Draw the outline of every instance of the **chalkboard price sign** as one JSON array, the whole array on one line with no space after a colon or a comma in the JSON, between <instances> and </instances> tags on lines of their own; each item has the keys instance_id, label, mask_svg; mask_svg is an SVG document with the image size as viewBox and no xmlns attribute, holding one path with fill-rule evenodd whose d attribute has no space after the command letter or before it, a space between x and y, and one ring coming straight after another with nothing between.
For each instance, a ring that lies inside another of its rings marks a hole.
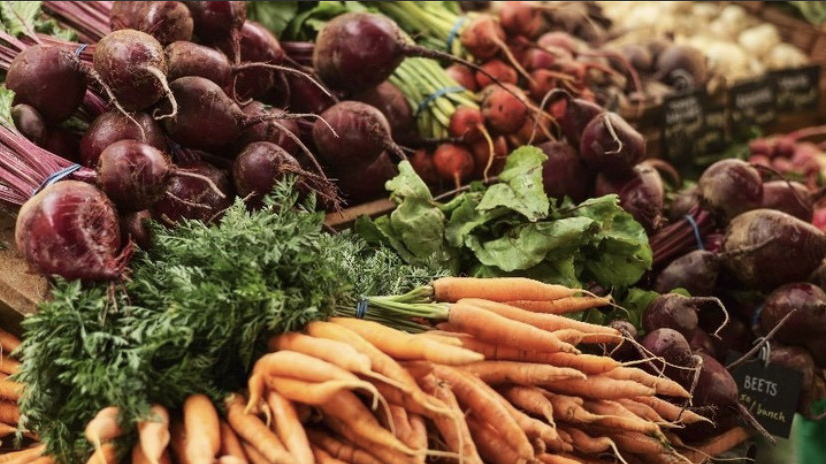
<instances>
[{"instance_id":1,"label":"chalkboard price sign","mask_svg":"<svg viewBox=\"0 0 826 464\"><path fill-rule=\"evenodd\" d=\"M760 424L770 433L778 437L789 438L793 419L797 406L803 383L803 375L800 371L787 369L776 364L765 365L763 361L756 359L740 365L731 372L738 386L740 402L746 407ZM730 352L727 363L739 358L739 353Z\"/></svg>"},{"instance_id":2,"label":"chalkboard price sign","mask_svg":"<svg viewBox=\"0 0 826 464\"><path fill-rule=\"evenodd\" d=\"M729 89L732 128L735 133L745 133L753 126L764 126L774 121L777 115L775 88L773 78L762 78L755 80L735 85Z\"/></svg>"},{"instance_id":3,"label":"chalkboard price sign","mask_svg":"<svg viewBox=\"0 0 826 464\"><path fill-rule=\"evenodd\" d=\"M663 115L663 145L667 156L670 160L679 164L688 161L695 152L695 144L703 128L704 115L703 106L705 95L704 91L696 91L691 93L667 96L664 100L662 107Z\"/></svg>"},{"instance_id":4,"label":"chalkboard price sign","mask_svg":"<svg viewBox=\"0 0 826 464\"><path fill-rule=\"evenodd\" d=\"M727 147L727 124L725 107L722 105L707 105L704 109L704 113L703 128L695 143L695 147L696 153L702 156L722 151Z\"/></svg>"},{"instance_id":5,"label":"chalkboard price sign","mask_svg":"<svg viewBox=\"0 0 826 464\"><path fill-rule=\"evenodd\" d=\"M819 65L800 68L774 71L771 75L775 83L777 111L792 113L798 111L812 110L817 108L820 96L819 89L820 74L821 70Z\"/></svg>"}]
</instances>

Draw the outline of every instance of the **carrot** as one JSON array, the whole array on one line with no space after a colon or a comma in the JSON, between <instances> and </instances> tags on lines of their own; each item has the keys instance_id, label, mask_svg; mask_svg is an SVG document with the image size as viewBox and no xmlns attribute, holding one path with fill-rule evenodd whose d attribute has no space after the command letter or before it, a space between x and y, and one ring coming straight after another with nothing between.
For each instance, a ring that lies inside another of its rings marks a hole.
<instances>
[{"instance_id":1,"label":"carrot","mask_svg":"<svg viewBox=\"0 0 826 464\"><path fill-rule=\"evenodd\" d=\"M322 449L316 446L312 446L311 448L316 464L346 464L345 462L335 458L331 455Z\"/></svg>"},{"instance_id":2,"label":"carrot","mask_svg":"<svg viewBox=\"0 0 826 464\"><path fill-rule=\"evenodd\" d=\"M578 321L562 316L550 314L535 313L505 304L479 299L464 299L459 303L466 303L495 313L506 318L524 323L546 331L554 331L568 329L573 329L588 335L601 335L605 337L591 339L591 343L608 343L620 341L623 337L616 329Z\"/></svg>"},{"instance_id":3,"label":"carrot","mask_svg":"<svg viewBox=\"0 0 826 464\"><path fill-rule=\"evenodd\" d=\"M183 414L186 443L185 453L190 464L211 464L220 450L220 428L218 414L210 399L206 395L200 394L194 394L186 398L183 407Z\"/></svg>"},{"instance_id":4,"label":"carrot","mask_svg":"<svg viewBox=\"0 0 826 464\"><path fill-rule=\"evenodd\" d=\"M553 300L573 296L580 291L559 285L545 284L538 281L520 277L506 278L496 278L444 277L431 282L435 300L446 302L455 302L465 298L481 298L493 301L507 301L523 299L532 300Z\"/></svg>"},{"instance_id":5,"label":"carrot","mask_svg":"<svg viewBox=\"0 0 826 464\"><path fill-rule=\"evenodd\" d=\"M583 297L572 296L553 300L512 300L503 302L506 304L534 312L555 314L559 315L577 312L592 308L608 305L613 301L609 298Z\"/></svg>"},{"instance_id":6,"label":"carrot","mask_svg":"<svg viewBox=\"0 0 826 464\"><path fill-rule=\"evenodd\" d=\"M464 419L464 413L461 409L455 396L447 385L438 381L434 375L428 375L419 380L423 389L428 393L445 403L453 412L453 417L440 416L433 420L436 427L446 444L448 449L459 454L465 464L483 464Z\"/></svg>"},{"instance_id":7,"label":"carrot","mask_svg":"<svg viewBox=\"0 0 826 464\"><path fill-rule=\"evenodd\" d=\"M110 442L111 443L105 443L96 449L87 461L87 464L112 464L118 462L117 449L115 444Z\"/></svg>"},{"instance_id":8,"label":"carrot","mask_svg":"<svg viewBox=\"0 0 826 464\"><path fill-rule=\"evenodd\" d=\"M161 455L156 461L152 461L147 457L142 448L141 444L137 444L132 448L131 459L131 464L172 464L168 453L165 450Z\"/></svg>"},{"instance_id":9,"label":"carrot","mask_svg":"<svg viewBox=\"0 0 826 464\"><path fill-rule=\"evenodd\" d=\"M567 367L576 369L586 374L599 374L610 371L621 366L619 362L607 356L602 356L586 354L554 353L548 353L543 360L543 362L560 367Z\"/></svg>"},{"instance_id":10,"label":"carrot","mask_svg":"<svg viewBox=\"0 0 826 464\"><path fill-rule=\"evenodd\" d=\"M450 322L462 331L470 334L481 340L500 345L510 346L528 350L577 352L574 346L562 342L553 334L522 321L515 320L488 310L463 302L451 305L448 316Z\"/></svg>"},{"instance_id":11,"label":"carrot","mask_svg":"<svg viewBox=\"0 0 826 464\"><path fill-rule=\"evenodd\" d=\"M650 387L654 388L657 393L663 395L684 398L691 398L691 394L678 383L668 378L655 376L638 368L628 367L618 367L601 375L618 380L631 380Z\"/></svg>"},{"instance_id":12,"label":"carrot","mask_svg":"<svg viewBox=\"0 0 826 464\"><path fill-rule=\"evenodd\" d=\"M447 407L437 399L423 392L422 400L433 407L438 407L442 413L434 415L430 409L422 405L421 401L414 400L412 396L404 393L404 392L382 382L375 382L375 386L379 392L387 401L391 405L401 406L409 412L435 418L442 416L450 416L446 413Z\"/></svg>"},{"instance_id":13,"label":"carrot","mask_svg":"<svg viewBox=\"0 0 826 464\"><path fill-rule=\"evenodd\" d=\"M351 318L337 318L330 318L330 321L348 328L359 335L385 353L398 360L426 360L443 364L454 365L460 365L483 360L484 357L475 352L451 345L447 345L431 339L411 335L375 322Z\"/></svg>"},{"instance_id":14,"label":"carrot","mask_svg":"<svg viewBox=\"0 0 826 464\"><path fill-rule=\"evenodd\" d=\"M350 444L341 441L324 432L314 429L308 429L307 433L312 444L329 453L333 457L347 463L358 464L382 464L382 462L365 451Z\"/></svg>"},{"instance_id":15,"label":"carrot","mask_svg":"<svg viewBox=\"0 0 826 464\"><path fill-rule=\"evenodd\" d=\"M175 454L176 460L179 464L190 464L187 459L186 454L186 436L183 421L180 419L176 419L170 422L170 447Z\"/></svg>"},{"instance_id":16,"label":"carrot","mask_svg":"<svg viewBox=\"0 0 826 464\"><path fill-rule=\"evenodd\" d=\"M357 435L364 437L374 443L412 456L421 451L412 449L406 446L388 431L382 427L371 413L361 402L358 397L348 391L342 391L319 406L323 413L343 423Z\"/></svg>"},{"instance_id":17,"label":"carrot","mask_svg":"<svg viewBox=\"0 0 826 464\"><path fill-rule=\"evenodd\" d=\"M575 458L563 456L555 454L549 454L545 453L537 456L539 462L543 464L583 464L583 461Z\"/></svg>"},{"instance_id":18,"label":"carrot","mask_svg":"<svg viewBox=\"0 0 826 464\"><path fill-rule=\"evenodd\" d=\"M560 426L560 429L569 435L573 441L574 449L579 452L586 454L598 454L612 449L613 442L608 437L595 438L590 436L576 427Z\"/></svg>"},{"instance_id":19,"label":"carrot","mask_svg":"<svg viewBox=\"0 0 826 464\"><path fill-rule=\"evenodd\" d=\"M258 417L244 413L243 399L235 394L226 399L227 413L227 418L231 427L239 436L245 440L269 462L277 464L296 464L295 460L288 452L279 439ZM255 460L246 447L248 457L255 463Z\"/></svg>"},{"instance_id":20,"label":"carrot","mask_svg":"<svg viewBox=\"0 0 826 464\"><path fill-rule=\"evenodd\" d=\"M427 427L423 416L414 414L410 414L408 417L410 426L410 434L405 444L414 449L428 449L428 444ZM422 454L415 460L420 464L425 464L426 454Z\"/></svg>"},{"instance_id":21,"label":"carrot","mask_svg":"<svg viewBox=\"0 0 826 464\"><path fill-rule=\"evenodd\" d=\"M227 455L225 456L220 456L220 457L216 459L216 463L219 464L244 464L248 461L245 460L241 460L235 456Z\"/></svg>"},{"instance_id":22,"label":"carrot","mask_svg":"<svg viewBox=\"0 0 826 464\"><path fill-rule=\"evenodd\" d=\"M18 372L20 366L20 362L5 355L0 355L0 372L2 372L10 375L14 374Z\"/></svg>"},{"instance_id":23,"label":"carrot","mask_svg":"<svg viewBox=\"0 0 826 464\"><path fill-rule=\"evenodd\" d=\"M580 398L563 395L552 394L546 396L551 403L553 408L553 414L555 419L574 423L589 423L595 420L594 415L583 408L584 401Z\"/></svg>"},{"instance_id":24,"label":"carrot","mask_svg":"<svg viewBox=\"0 0 826 464\"><path fill-rule=\"evenodd\" d=\"M291 401L317 406L325 402L337 394L341 391L352 389L360 385L345 381L331 381L320 383L312 383L294 379L281 377L271 377L267 379L267 386Z\"/></svg>"},{"instance_id":25,"label":"carrot","mask_svg":"<svg viewBox=\"0 0 826 464\"><path fill-rule=\"evenodd\" d=\"M123 434L119 421L119 408L112 406L101 409L96 415L87 425L85 431L85 436L88 441L94 445L95 450L95 454L99 454L100 459L104 459L108 456L107 452L101 450L102 442L112 440Z\"/></svg>"},{"instance_id":26,"label":"carrot","mask_svg":"<svg viewBox=\"0 0 826 464\"><path fill-rule=\"evenodd\" d=\"M579 379L568 379L555 381L544 385L547 389L552 391L567 394L577 395L588 398L603 399L611 399L630 398L644 396L653 396L656 392L651 388L632 381L622 380L617 380L601 377L591 377L585 380Z\"/></svg>"},{"instance_id":27,"label":"carrot","mask_svg":"<svg viewBox=\"0 0 826 464\"><path fill-rule=\"evenodd\" d=\"M644 404L654 409L656 413L666 420L672 422L678 421L687 424L691 424L699 422L707 422L712 423L711 420L692 411L680 407L659 398L649 396L634 397L632 400Z\"/></svg>"},{"instance_id":28,"label":"carrot","mask_svg":"<svg viewBox=\"0 0 826 464\"><path fill-rule=\"evenodd\" d=\"M154 405L151 409L152 416L147 420L142 421L138 423L139 445L135 447L139 449L142 455L150 464L158 464L165 451L170 441L169 422L169 415L165 408L159 405Z\"/></svg>"},{"instance_id":29,"label":"carrot","mask_svg":"<svg viewBox=\"0 0 826 464\"><path fill-rule=\"evenodd\" d=\"M576 346L584 342L585 341L590 342L595 337L594 335L586 334L574 329L562 329L558 330L552 331L553 334L562 341L570 344ZM597 334L596 338L597 340L602 336Z\"/></svg>"},{"instance_id":30,"label":"carrot","mask_svg":"<svg viewBox=\"0 0 826 464\"><path fill-rule=\"evenodd\" d=\"M514 361L553 365L559 367L570 367L588 373L586 369L596 369L604 371L621 366L618 362L606 356L599 356L573 353L555 352L542 352L520 349L516 347L499 345L480 340L471 335L458 332L449 332L437 331L441 334L448 334L461 343L464 348L472 350L484 355L486 360L497 360ZM556 331L555 334L564 331Z\"/></svg>"},{"instance_id":31,"label":"carrot","mask_svg":"<svg viewBox=\"0 0 826 464\"><path fill-rule=\"evenodd\" d=\"M17 432L17 428L11 425L3 423L0 423L0 438L13 434Z\"/></svg>"},{"instance_id":32,"label":"carrot","mask_svg":"<svg viewBox=\"0 0 826 464\"><path fill-rule=\"evenodd\" d=\"M39 445L24 450L6 453L0 455L0 463L6 464L19 463L26 463L41 456L45 452L46 446L44 445Z\"/></svg>"},{"instance_id":33,"label":"carrot","mask_svg":"<svg viewBox=\"0 0 826 464\"><path fill-rule=\"evenodd\" d=\"M510 446L508 441L501 436L488 424L481 422L474 418L468 418L467 421L469 429L474 441L477 445L480 454L485 461L494 464L509 464L526 463L527 459L521 456L519 452Z\"/></svg>"},{"instance_id":34,"label":"carrot","mask_svg":"<svg viewBox=\"0 0 826 464\"><path fill-rule=\"evenodd\" d=\"M543 394L542 390L535 387L523 386L509 386L501 390L502 395L507 399L515 406L529 413L545 418L550 426L554 427L553 405L547 397Z\"/></svg>"},{"instance_id":35,"label":"carrot","mask_svg":"<svg viewBox=\"0 0 826 464\"><path fill-rule=\"evenodd\" d=\"M431 339L439 342L439 343L456 346L462 346L461 341L452 336L443 334L438 330L429 330L424 332L414 335L414 337L425 338Z\"/></svg>"},{"instance_id":36,"label":"carrot","mask_svg":"<svg viewBox=\"0 0 826 464\"><path fill-rule=\"evenodd\" d=\"M582 425L578 427L592 436L609 436L619 449L637 454L668 454L670 451L663 443L656 439L641 433L614 429L615 428L592 424Z\"/></svg>"},{"instance_id":37,"label":"carrot","mask_svg":"<svg viewBox=\"0 0 826 464\"><path fill-rule=\"evenodd\" d=\"M320 338L294 332L289 332L270 338L268 345L269 351L288 350L305 354L326 361L351 372L362 374L371 373L371 362L368 356L358 351L349 344L331 339Z\"/></svg>"},{"instance_id":38,"label":"carrot","mask_svg":"<svg viewBox=\"0 0 826 464\"><path fill-rule=\"evenodd\" d=\"M8 354L13 352L19 346L21 342L19 338L4 330L0 328L0 346L5 353Z\"/></svg>"},{"instance_id":39,"label":"carrot","mask_svg":"<svg viewBox=\"0 0 826 464\"><path fill-rule=\"evenodd\" d=\"M388 428L391 422L395 424L395 435L401 442L410 447L415 449L415 446L410 443L413 433L408 414L406 409L398 405L391 404L387 413L380 416L379 419L382 425Z\"/></svg>"},{"instance_id":40,"label":"carrot","mask_svg":"<svg viewBox=\"0 0 826 464\"><path fill-rule=\"evenodd\" d=\"M324 423L334 432L343 437L355 447L366 451L380 461L384 463L403 464L417 464L417 458L392 448L378 444L369 437L364 436L349 427L344 423L331 416L325 416L323 419Z\"/></svg>"},{"instance_id":41,"label":"carrot","mask_svg":"<svg viewBox=\"0 0 826 464\"><path fill-rule=\"evenodd\" d=\"M17 424L19 420L20 413L17 404L6 401L0 401L0 422L8 424Z\"/></svg>"},{"instance_id":42,"label":"carrot","mask_svg":"<svg viewBox=\"0 0 826 464\"><path fill-rule=\"evenodd\" d=\"M248 456L249 460L252 464L271 464L269 460L260 452L252 445L246 442L242 442L242 446L246 455Z\"/></svg>"},{"instance_id":43,"label":"carrot","mask_svg":"<svg viewBox=\"0 0 826 464\"><path fill-rule=\"evenodd\" d=\"M222 456L235 456L240 462L247 463L247 457L245 452L238 437L229 425L225 421L220 420L221 446L219 453Z\"/></svg>"},{"instance_id":44,"label":"carrot","mask_svg":"<svg viewBox=\"0 0 826 464\"><path fill-rule=\"evenodd\" d=\"M542 384L567 379L586 379L586 375L575 369L538 364L509 361L483 361L463 366L461 369L480 378L490 385L508 384L531 385Z\"/></svg>"},{"instance_id":45,"label":"carrot","mask_svg":"<svg viewBox=\"0 0 826 464\"><path fill-rule=\"evenodd\" d=\"M497 429L502 435L518 452L523 459L533 459L533 449L524 431L518 424L504 404L505 402L498 399L479 385L485 382L475 382L473 376L448 366L434 365L433 370L436 377L449 385L458 400L469 408L483 421L496 425Z\"/></svg>"},{"instance_id":46,"label":"carrot","mask_svg":"<svg viewBox=\"0 0 826 464\"><path fill-rule=\"evenodd\" d=\"M684 455L693 462L700 462L711 456L716 456L733 448L749 438L750 434L748 430L744 429L743 427L737 426L709 440L697 449L690 450Z\"/></svg>"},{"instance_id":47,"label":"carrot","mask_svg":"<svg viewBox=\"0 0 826 464\"><path fill-rule=\"evenodd\" d=\"M595 420L595 423L617 429L642 433L648 435L657 435L662 436L662 432L657 424L640 418L631 413L617 403L608 401L595 401L589 400L585 402L585 409L598 416Z\"/></svg>"},{"instance_id":48,"label":"carrot","mask_svg":"<svg viewBox=\"0 0 826 464\"><path fill-rule=\"evenodd\" d=\"M299 420L297 413L292 403L281 395L274 391L270 391L267 396L266 401L272 413L277 433L289 452L293 455L297 464L313 464L313 455L305 432L303 426Z\"/></svg>"},{"instance_id":49,"label":"carrot","mask_svg":"<svg viewBox=\"0 0 826 464\"><path fill-rule=\"evenodd\" d=\"M412 375L397 362L360 336L351 330L339 325L321 321L315 321L308 324L306 328L309 334L317 337L337 340L348 344L369 357L374 371L380 374L385 378L384 382L410 395L411 399L428 411L427 417L442 414L450 414L443 406L434 405L430 403L427 396L418 386Z\"/></svg>"},{"instance_id":50,"label":"carrot","mask_svg":"<svg viewBox=\"0 0 826 464\"><path fill-rule=\"evenodd\" d=\"M54 462L54 458L52 456L46 455L38 458L32 461L29 461L29 464L51 464Z\"/></svg>"}]
</instances>

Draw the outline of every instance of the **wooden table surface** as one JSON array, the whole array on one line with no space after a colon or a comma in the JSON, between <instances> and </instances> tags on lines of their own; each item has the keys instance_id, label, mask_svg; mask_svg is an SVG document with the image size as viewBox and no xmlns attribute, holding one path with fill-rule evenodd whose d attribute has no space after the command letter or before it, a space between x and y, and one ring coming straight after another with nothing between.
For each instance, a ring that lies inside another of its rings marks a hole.
<instances>
[{"instance_id":1,"label":"wooden table surface","mask_svg":"<svg viewBox=\"0 0 826 464\"><path fill-rule=\"evenodd\" d=\"M38 302L44 297L46 290L46 281L43 277L28 272L27 266L22 260L14 245L14 230L15 218L8 210L0 209L0 253L0 327L19 334L19 323L25 315L33 313Z\"/></svg>"}]
</instances>

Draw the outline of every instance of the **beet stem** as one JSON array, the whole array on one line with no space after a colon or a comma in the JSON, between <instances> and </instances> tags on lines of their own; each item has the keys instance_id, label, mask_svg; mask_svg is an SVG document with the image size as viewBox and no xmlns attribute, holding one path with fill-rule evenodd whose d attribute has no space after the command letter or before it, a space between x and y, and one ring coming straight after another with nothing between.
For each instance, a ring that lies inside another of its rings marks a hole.
<instances>
[{"instance_id":1,"label":"beet stem","mask_svg":"<svg viewBox=\"0 0 826 464\"><path fill-rule=\"evenodd\" d=\"M491 169L495 155L495 149L493 141L489 133L483 124L479 123L476 127L480 132L486 140L489 150L489 158L484 169L483 174L483 180L487 182L490 169Z\"/></svg>"},{"instance_id":2,"label":"beet stem","mask_svg":"<svg viewBox=\"0 0 826 464\"><path fill-rule=\"evenodd\" d=\"M226 195L222 192L212 180L206 176L185 170L181 169L176 169L172 172L176 175L185 177L189 177L201 180L208 184L211 190L217 194L221 199L225 199Z\"/></svg>"},{"instance_id":3,"label":"beet stem","mask_svg":"<svg viewBox=\"0 0 826 464\"><path fill-rule=\"evenodd\" d=\"M311 161L318 172L327 180L326 174L320 164L316 158L306 145L301 141L301 139L291 132L288 128L274 120L270 120L270 123L277 127L289 138L298 145L305 154Z\"/></svg>"},{"instance_id":4,"label":"beet stem","mask_svg":"<svg viewBox=\"0 0 826 464\"><path fill-rule=\"evenodd\" d=\"M740 413L742 418L745 419L748 424L766 438L770 443L775 444L777 440L770 434L765 429L753 416L750 412L745 406L738 402L737 403L738 409Z\"/></svg>"},{"instance_id":5,"label":"beet stem","mask_svg":"<svg viewBox=\"0 0 826 464\"><path fill-rule=\"evenodd\" d=\"M739 366L755 355L763 346L767 344L776 333L784 324L798 309L794 308L785 315L765 337L761 337L756 345L746 353L736 360L726 366L726 370L731 370Z\"/></svg>"},{"instance_id":6,"label":"beet stem","mask_svg":"<svg viewBox=\"0 0 826 464\"><path fill-rule=\"evenodd\" d=\"M535 84L535 81L516 59L512 52L509 48L506 43L502 42L498 37L491 36L492 42L498 46L512 66L531 84Z\"/></svg>"},{"instance_id":7,"label":"beet stem","mask_svg":"<svg viewBox=\"0 0 826 464\"><path fill-rule=\"evenodd\" d=\"M190 207L195 208L209 210L213 209L210 206L203 204L190 201L179 197L171 192L167 191L165 194L174 200L184 204Z\"/></svg>"},{"instance_id":8,"label":"beet stem","mask_svg":"<svg viewBox=\"0 0 826 464\"><path fill-rule=\"evenodd\" d=\"M323 85L309 74L300 70L285 66L276 65L274 64L253 62L255 63L243 63L233 66L233 73L252 68L264 68L282 71L282 72L294 74L304 78L310 82L320 90L328 97L334 98L331 92Z\"/></svg>"},{"instance_id":9,"label":"beet stem","mask_svg":"<svg viewBox=\"0 0 826 464\"><path fill-rule=\"evenodd\" d=\"M172 108L169 114L158 116L159 109L155 109L153 112L153 117L157 120L161 120L169 118L174 118L178 112L178 104L168 84L166 77L161 70L153 66L146 66L144 69L157 78L161 85L167 98L169 101Z\"/></svg>"},{"instance_id":10,"label":"beet stem","mask_svg":"<svg viewBox=\"0 0 826 464\"><path fill-rule=\"evenodd\" d=\"M610 118L607 113L603 117L607 130L614 140L618 145L617 150L607 151L604 153L611 154L617 154L621 152L624 147L624 145L618 136L611 122Z\"/></svg>"}]
</instances>

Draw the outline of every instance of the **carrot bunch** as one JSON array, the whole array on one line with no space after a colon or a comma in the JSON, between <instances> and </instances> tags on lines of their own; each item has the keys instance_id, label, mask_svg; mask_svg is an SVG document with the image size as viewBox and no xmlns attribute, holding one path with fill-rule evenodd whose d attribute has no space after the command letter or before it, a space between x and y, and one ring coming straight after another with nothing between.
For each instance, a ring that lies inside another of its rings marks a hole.
<instances>
[{"instance_id":1,"label":"carrot bunch","mask_svg":"<svg viewBox=\"0 0 826 464\"><path fill-rule=\"evenodd\" d=\"M522 279L446 279L437 280L427 289L405 296L406 302L388 297L370 298L370 309L387 317L428 315L440 323L437 328L413 334L360 318L340 317L308 323L303 331L273 335L268 342L268 353L259 358L251 370L246 391L235 393L216 406L204 395L193 395L171 414L159 405L152 408L152 416L137 425L138 440L130 454L116 448L117 439L125 434L116 408L103 408L88 425L86 435L95 448L89 464L139 463L232 464L358 464L448 462L479 464L551 463L557 464L701 462L747 438L743 429L733 429L699 449L686 446L672 432L674 428L708 419L665 399L689 400L690 393L673 381L618 362L606 355L582 354L587 345L618 343L623 337L613 329L523 308L559 308L570 303L547 304L566 299L581 306L583 300L600 297L576 295L580 291ZM42 447L8 460L0 455L0 462L29 463L40 457Z\"/></svg>"}]
</instances>

